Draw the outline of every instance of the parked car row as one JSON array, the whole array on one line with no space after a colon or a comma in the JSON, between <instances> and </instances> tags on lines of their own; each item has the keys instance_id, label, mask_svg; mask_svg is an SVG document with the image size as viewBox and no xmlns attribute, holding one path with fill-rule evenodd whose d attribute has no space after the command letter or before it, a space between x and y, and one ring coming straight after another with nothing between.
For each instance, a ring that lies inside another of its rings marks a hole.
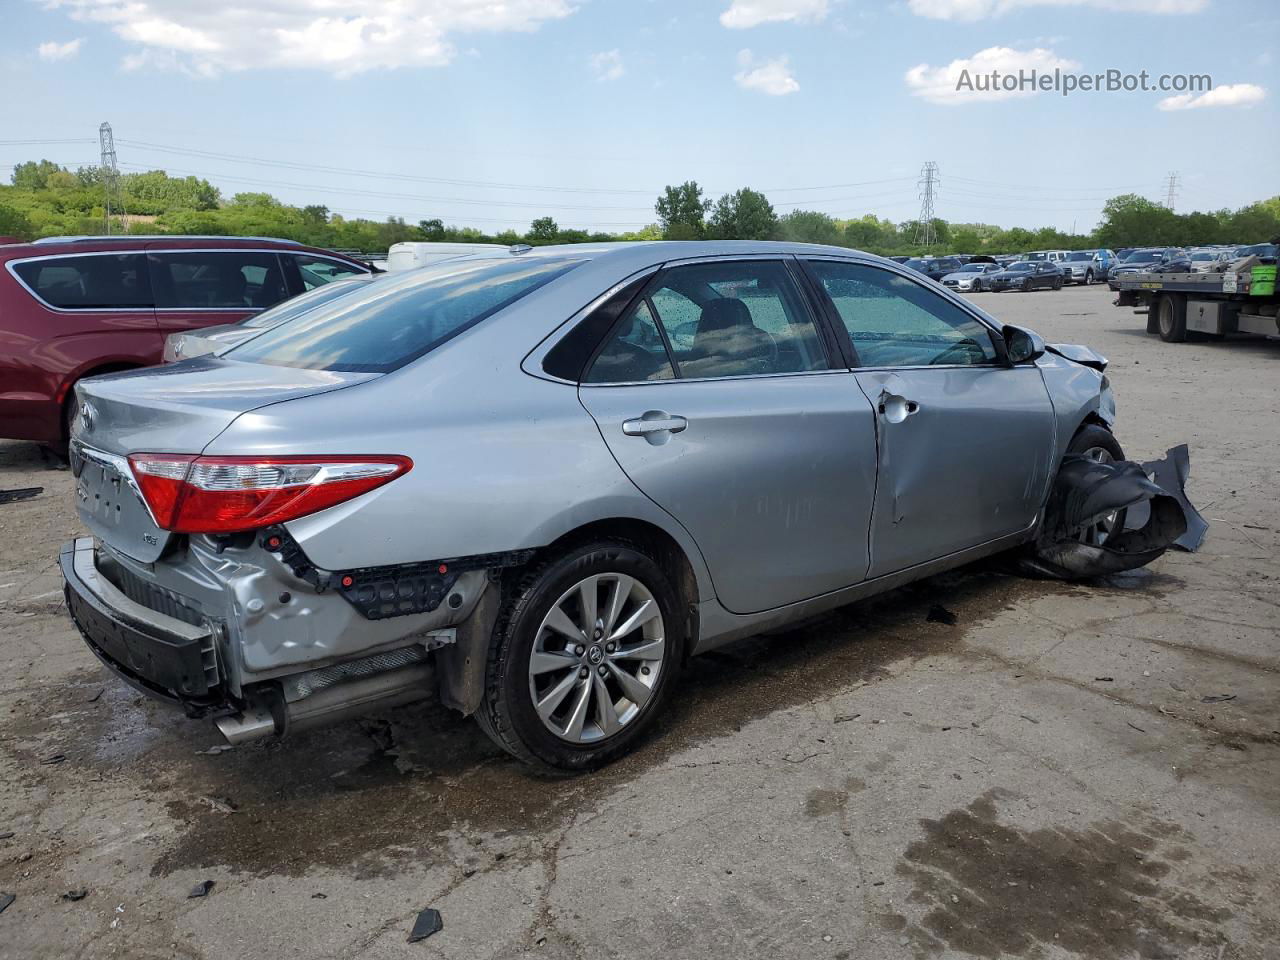
<instances>
[{"instance_id":1,"label":"parked car row","mask_svg":"<svg viewBox=\"0 0 1280 960\"><path fill-rule=\"evenodd\" d=\"M7 345L0 352L0 437L63 445L74 408L74 384L83 377L160 363L167 336L235 322L259 314L285 299L342 279L371 275L369 264L332 252L276 239L213 237L170 237L126 235L113 237L71 237L0 246L0 331Z\"/></svg>"}]
</instances>

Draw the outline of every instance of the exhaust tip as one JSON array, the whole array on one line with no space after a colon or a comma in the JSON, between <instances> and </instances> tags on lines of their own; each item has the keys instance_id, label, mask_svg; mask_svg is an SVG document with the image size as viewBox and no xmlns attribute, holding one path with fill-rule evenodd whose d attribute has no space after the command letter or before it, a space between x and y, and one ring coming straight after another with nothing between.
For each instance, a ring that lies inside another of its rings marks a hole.
<instances>
[{"instance_id":1,"label":"exhaust tip","mask_svg":"<svg viewBox=\"0 0 1280 960\"><path fill-rule=\"evenodd\" d=\"M277 731L276 723L271 710L265 706L259 705L240 714L218 718L214 723L230 745L238 745L275 735Z\"/></svg>"}]
</instances>

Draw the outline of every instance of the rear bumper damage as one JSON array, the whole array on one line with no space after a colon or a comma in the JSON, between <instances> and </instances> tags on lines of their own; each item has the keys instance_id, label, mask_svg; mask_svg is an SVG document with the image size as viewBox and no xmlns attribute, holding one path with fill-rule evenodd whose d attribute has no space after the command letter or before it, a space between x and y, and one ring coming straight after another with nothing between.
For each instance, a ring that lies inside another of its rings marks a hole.
<instances>
[{"instance_id":1,"label":"rear bumper damage","mask_svg":"<svg viewBox=\"0 0 1280 960\"><path fill-rule=\"evenodd\" d=\"M445 703L469 714L478 704L477 670L494 614L489 577L525 555L486 555L400 567L328 571L315 568L283 530L221 549L195 537L166 561L141 566L89 537L71 541L59 552L69 613L94 655L139 692L182 707L190 717L215 716L220 731L233 743L295 731L368 711L428 697L438 688Z\"/></svg>"},{"instance_id":2,"label":"rear bumper damage","mask_svg":"<svg viewBox=\"0 0 1280 960\"><path fill-rule=\"evenodd\" d=\"M1043 526L1026 565L1041 575L1063 579L1084 579L1135 569L1153 561L1169 549L1196 551L1203 541L1208 525L1186 497L1185 483L1189 473L1189 450L1185 444L1168 450L1164 459L1140 464L1132 461L1105 463L1076 455L1065 457L1048 502Z\"/></svg>"}]
</instances>

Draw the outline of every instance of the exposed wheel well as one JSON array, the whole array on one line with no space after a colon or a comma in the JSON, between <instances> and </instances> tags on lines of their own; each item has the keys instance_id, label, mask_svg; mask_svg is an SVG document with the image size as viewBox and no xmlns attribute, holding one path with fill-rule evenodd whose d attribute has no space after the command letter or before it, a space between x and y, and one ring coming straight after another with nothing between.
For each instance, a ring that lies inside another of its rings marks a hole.
<instances>
[{"instance_id":1,"label":"exposed wheel well","mask_svg":"<svg viewBox=\"0 0 1280 960\"><path fill-rule=\"evenodd\" d=\"M582 542L604 539L617 539L630 542L643 549L669 574L682 606L687 613L686 632L688 650L696 646L698 631L697 609L700 597L695 572L685 552L674 538L655 524L632 518L613 518L585 524L565 534L538 552L540 556L563 552Z\"/></svg>"},{"instance_id":2,"label":"exposed wheel well","mask_svg":"<svg viewBox=\"0 0 1280 960\"><path fill-rule=\"evenodd\" d=\"M1073 438L1077 434L1087 426L1092 425L1096 425L1113 433L1112 427L1100 416L1094 412L1090 412L1083 419L1073 434Z\"/></svg>"}]
</instances>

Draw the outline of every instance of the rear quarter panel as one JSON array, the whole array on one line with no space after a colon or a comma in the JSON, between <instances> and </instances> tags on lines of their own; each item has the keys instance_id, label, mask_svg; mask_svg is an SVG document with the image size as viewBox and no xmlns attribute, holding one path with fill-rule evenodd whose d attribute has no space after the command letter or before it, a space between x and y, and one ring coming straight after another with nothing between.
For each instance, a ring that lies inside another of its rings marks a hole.
<instances>
[{"instance_id":1,"label":"rear quarter panel","mask_svg":"<svg viewBox=\"0 0 1280 960\"><path fill-rule=\"evenodd\" d=\"M330 569L414 562L545 546L583 524L614 518L640 519L661 527L680 544L693 567L702 597L712 595L702 556L684 528L637 490L614 460L593 421L577 398L577 386L535 378L521 371L519 363L537 337L514 349L501 324L481 324L414 364L376 380L328 394L280 403L243 414L205 449L208 454L402 454L413 459L414 469L394 482L354 500L287 525L314 563Z\"/></svg>"}]
</instances>

